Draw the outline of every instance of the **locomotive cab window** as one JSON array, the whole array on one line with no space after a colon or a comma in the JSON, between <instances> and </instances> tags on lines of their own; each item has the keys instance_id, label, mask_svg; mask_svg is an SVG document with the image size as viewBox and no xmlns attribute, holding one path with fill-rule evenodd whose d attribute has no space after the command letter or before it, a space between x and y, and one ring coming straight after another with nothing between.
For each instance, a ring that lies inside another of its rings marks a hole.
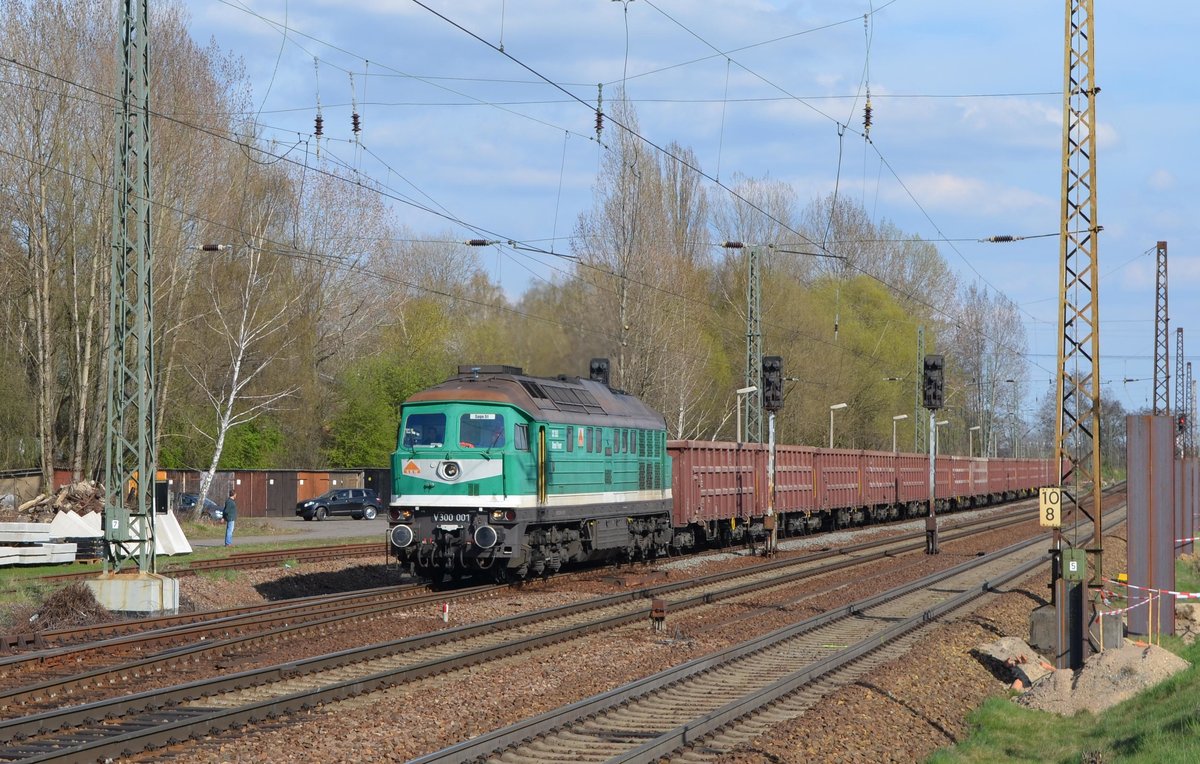
<instances>
[{"instance_id":1,"label":"locomotive cab window","mask_svg":"<svg viewBox=\"0 0 1200 764\"><path fill-rule=\"evenodd\" d=\"M445 442L446 418L443 413L414 413L408 415L404 423L403 436L403 446L407 448L424 447L441 448Z\"/></svg>"},{"instance_id":2,"label":"locomotive cab window","mask_svg":"<svg viewBox=\"0 0 1200 764\"><path fill-rule=\"evenodd\" d=\"M505 443L504 419L502 415L494 413L483 413L475 412L463 414L460 418L459 427L459 446L463 448L481 448L486 449L503 447Z\"/></svg>"}]
</instances>

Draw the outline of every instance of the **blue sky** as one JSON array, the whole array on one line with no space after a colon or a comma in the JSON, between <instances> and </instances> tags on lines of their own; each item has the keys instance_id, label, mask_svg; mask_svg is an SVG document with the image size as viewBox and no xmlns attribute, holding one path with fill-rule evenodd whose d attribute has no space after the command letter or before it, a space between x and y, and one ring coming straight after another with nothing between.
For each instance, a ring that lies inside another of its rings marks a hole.
<instances>
[{"instance_id":1,"label":"blue sky","mask_svg":"<svg viewBox=\"0 0 1200 764\"><path fill-rule=\"evenodd\" d=\"M875 216L939 243L947 262L967 280L982 279L1023 306L1032 357L1031 392L1039 392L1054 365L1059 252L1055 236L1002 245L974 241L993 234L1040 235L1059 231L1064 11L1063 2L962 3L945 0L849 0L701 3L685 0L422 0L446 19L409 0L367 0L351 4L329 0L190 0L193 36L244 58L265 135L290 145L310 133L319 96L328 140L321 150L402 194L500 237L567 251L576 217L589 206L600 157L590 110L520 65L524 64L594 107L598 82L610 102L623 81L638 112L642 134L661 146L673 141L696 151L705 171L727 182L736 173L788 182L802 203L833 190L860 200ZM1147 406L1151 394L1155 241L1167 240L1170 249L1172 353L1177 325L1200 347L1200 325L1189 327L1200 273L1192 211L1197 173L1190 139L1197 123L1194 79L1181 75L1198 69L1193 33L1200 25L1200 7L1191 3L1114 3L1097 1L1096 82L1103 89L1098 101L1102 376L1128 408ZM489 269L514 297L535 279L553 277L558 261L506 252L485 255ZM400 202L396 215L415 232L463 240L480 234ZM870 87L874 117L869 148L860 136L866 82ZM363 119L360 148L350 140L351 97ZM503 55L453 24L506 51Z\"/></svg>"}]
</instances>

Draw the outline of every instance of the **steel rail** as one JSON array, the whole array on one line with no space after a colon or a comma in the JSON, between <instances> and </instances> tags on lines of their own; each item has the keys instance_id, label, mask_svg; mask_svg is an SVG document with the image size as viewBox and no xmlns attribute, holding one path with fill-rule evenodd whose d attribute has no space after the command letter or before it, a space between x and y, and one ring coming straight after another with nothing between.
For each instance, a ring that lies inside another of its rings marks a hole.
<instances>
[{"instance_id":1,"label":"steel rail","mask_svg":"<svg viewBox=\"0 0 1200 764\"><path fill-rule=\"evenodd\" d=\"M601 694L412 760L410 764L441 764L448 762L484 761L504 751L507 760L525 760L512 748L589 719L592 728L601 725L598 716L628 703L777 646L806 633L852 617L916 591L934 586L960 574L1024 551L1037 544L1046 543L1046 533L885 592L830 611ZM653 738L607 760L612 764L618 762L648 764L699 740L734 721L874 651L978 597L983 596L1004 583L1047 564L1051 552L1045 552L936 605L875 632L864 639L689 722L657 734Z\"/></svg>"},{"instance_id":2,"label":"steel rail","mask_svg":"<svg viewBox=\"0 0 1200 764\"><path fill-rule=\"evenodd\" d=\"M138 712L158 713L151 709L184 702L247 685L256 686L440 643L570 614L574 611L591 610L618 600L630 601L677 589L696 587L696 580L662 585L641 590L585 601L432 634L241 673L230 677L198 681L162 691L153 691L0 723L0 733L15 739L98 719L118 717ZM599 619L593 622L494 644L473 651L339 682L315 691L303 691L242 706L239 715L226 710L212 710L212 714L169 722L163 719L153 722L157 729L141 731L147 747L177 739L186 730L204 730L299 709L438 673L570 638L586 632L612 628L645 617L649 608L641 607L629 612ZM135 733L128 733L67 750L64 757L122 753ZM788 562L797 565L845 553L845 550L827 550L814 555L755 566L754 570L769 572ZM720 595L709 592L679 602L676 607L715 601ZM896 549L887 549L873 558L865 556L852 559L853 564L862 564L879 557L897 555ZM701 581L744 577L744 571L702 577ZM782 585L778 577L762 582L761 588ZM878 546L895 543L895 538L868 543ZM744 593L745 585L740 583L728 596ZM829 567L811 571L808 575L825 575ZM1027 518L1011 519L1007 522L1027 522ZM149 717L142 717L138 724L147 725ZM914 544L910 551L924 548Z\"/></svg>"}]
</instances>

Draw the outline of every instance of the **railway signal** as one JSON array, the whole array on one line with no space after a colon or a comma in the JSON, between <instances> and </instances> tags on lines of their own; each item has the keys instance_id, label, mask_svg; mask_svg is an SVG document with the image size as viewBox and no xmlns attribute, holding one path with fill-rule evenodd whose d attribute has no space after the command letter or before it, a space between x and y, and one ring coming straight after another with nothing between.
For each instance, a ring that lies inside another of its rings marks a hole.
<instances>
[{"instance_id":1,"label":"railway signal","mask_svg":"<svg viewBox=\"0 0 1200 764\"><path fill-rule=\"evenodd\" d=\"M939 354L929 354L924 356L923 373L923 407L932 411L944 408L944 356Z\"/></svg>"},{"instance_id":2,"label":"railway signal","mask_svg":"<svg viewBox=\"0 0 1200 764\"><path fill-rule=\"evenodd\" d=\"M762 404L764 409L770 412L777 412L783 408L783 373L782 358L778 356L766 356L762 358L763 389L763 399Z\"/></svg>"}]
</instances>

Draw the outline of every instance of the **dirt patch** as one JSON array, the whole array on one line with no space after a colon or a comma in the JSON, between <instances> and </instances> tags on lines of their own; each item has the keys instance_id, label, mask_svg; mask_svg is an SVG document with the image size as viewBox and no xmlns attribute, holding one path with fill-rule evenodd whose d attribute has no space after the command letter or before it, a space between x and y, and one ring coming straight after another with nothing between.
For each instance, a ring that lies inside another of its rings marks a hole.
<instances>
[{"instance_id":1,"label":"dirt patch","mask_svg":"<svg viewBox=\"0 0 1200 764\"><path fill-rule=\"evenodd\" d=\"M1068 716L1083 710L1097 713L1117 704L1189 667L1189 663L1170 652L1154 645L1143 646L1128 644L1121 648L1107 650L1089 657L1077 675L1068 670L1056 671L1037 683L1016 701L1020 704L1032 708Z\"/></svg>"}]
</instances>

